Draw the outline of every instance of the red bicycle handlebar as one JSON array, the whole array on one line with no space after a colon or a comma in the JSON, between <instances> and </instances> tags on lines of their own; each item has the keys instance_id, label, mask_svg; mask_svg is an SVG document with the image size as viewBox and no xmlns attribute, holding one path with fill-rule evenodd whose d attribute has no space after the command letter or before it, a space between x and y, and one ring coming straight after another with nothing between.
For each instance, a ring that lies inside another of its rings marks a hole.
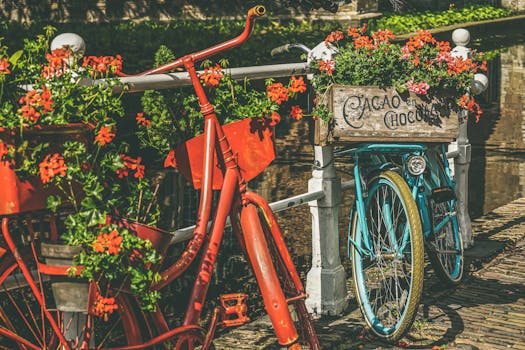
<instances>
[{"instance_id":1,"label":"red bicycle handlebar","mask_svg":"<svg viewBox=\"0 0 525 350\"><path fill-rule=\"evenodd\" d=\"M257 17L265 16L266 12L266 8L260 4L250 9L247 14L246 23L245 27L242 33L236 37L203 50L183 56L173 61L155 68L136 74L128 75L124 73L119 73L120 76L139 76L164 73L179 67L188 61L195 62L206 58L239 45L248 39L254 26L254 22Z\"/></svg>"}]
</instances>

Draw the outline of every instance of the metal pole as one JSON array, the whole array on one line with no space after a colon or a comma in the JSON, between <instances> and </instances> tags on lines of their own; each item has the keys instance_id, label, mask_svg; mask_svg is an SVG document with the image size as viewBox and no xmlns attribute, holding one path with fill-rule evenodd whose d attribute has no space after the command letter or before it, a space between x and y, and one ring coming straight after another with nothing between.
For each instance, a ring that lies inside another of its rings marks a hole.
<instances>
[{"instance_id":1,"label":"metal pole","mask_svg":"<svg viewBox=\"0 0 525 350\"><path fill-rule=\"evenodd\" d=\"M341 181L336 175L332 146L314 146L314 170L308 184L309 193L321 190L326 194L323 198L309 202L310 210L312 217L312 269L307 273L306 291L309 297L306 301L306 305L310 312L316 315L338 315L345 309L347 302L346 275L339 256L338 212L341 201Z\"/></svg>"},{"instance_id":2,"label":"metal pole","mask_svg":"<svg viewBox=\"0 0 525 350\"><path fill-rule=\"evenodd\" d=\"M177 73L155 74L150 75L123 77L118 79L123 85L114 87L114 92L118 93L124 90L128 92L139 92L147 90L155 90L180 87L192 85L187 72L179 72ZM225 69L224 71L231 75L232 79L238 80L247 79L261 79L281 77L296 75L305 75L308 71L308 64L304 63L295 63L232 68ZM95 82L98 83L104 83L103 78Z\"/></svg>"}]
</instances>

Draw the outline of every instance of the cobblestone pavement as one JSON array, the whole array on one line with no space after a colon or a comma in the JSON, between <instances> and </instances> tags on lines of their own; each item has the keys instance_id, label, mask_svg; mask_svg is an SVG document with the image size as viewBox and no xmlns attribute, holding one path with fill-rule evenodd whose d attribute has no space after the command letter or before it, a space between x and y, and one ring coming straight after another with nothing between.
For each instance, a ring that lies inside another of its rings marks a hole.
<instances>
[{"instance_id":1,"label":"cobblestone pavement","mask_svg":"<svg viewBox=\"0 0 525 350\"><path fill-rule=\"evenodd\" d=\"M337 317L323 317L315 323L323 349L345 350L350 349L472 349L525 349L525 197L499 208L474 221L475 246L465 252L466 266L469 271L463 283L455 289L443 289L439 281L434 277L431 268L427 267L423 298L417 317L410 333L395 346L379 342L365 332L363 320L352 293L353 287L349 285L349 305L344 314ZM276 342L271 325L267 317L263 317L246 325L224 332L214 342L217 349L258 349L263 350L280 349Z\"/></svg>"}]
</instances>

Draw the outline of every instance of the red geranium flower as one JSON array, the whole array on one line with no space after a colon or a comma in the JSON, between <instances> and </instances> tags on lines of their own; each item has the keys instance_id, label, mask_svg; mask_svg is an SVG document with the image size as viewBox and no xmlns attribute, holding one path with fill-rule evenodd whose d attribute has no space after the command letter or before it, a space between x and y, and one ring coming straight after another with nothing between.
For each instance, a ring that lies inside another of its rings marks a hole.
<instances>
[{"instance_id":1,"label":"red geranium flower","mask_svg":"<svg viewBox=\"0 0 525 350\"><path fill-rule=\"evenodd\" d=\"M122 56L117 54L115 57L111 56L102 56L98 57L96 56L92 56L84 57L83 67L90 67L93 71L93 76L104 76L109 73L113 74L117 74L121 72L122 68Z\"/></svg>"},{"instance_id":2,"label":"red geranium flower","mask_svg":"<svg viewBox=\"0 0 525 350\"><path fill-rule=\"evenodd\" d=\"M389 42L395 38L395 36L393 32L389 30L382 30L380 29L378 30L372 34L372 37L374 41L374 43L378 44L380 43L384 43L388 44Z\"/></svg>"},{"instance_id":3,"label":"red geranium flower","mask_svg":"<svg viewBox=\"0 0 525 350\"><path fill-rule=\"evenodd\" d=\"M222 68L217 64L213 67L210 67L205 69L203 73L199 75L199 77L203 82L206 86L211 87L218 86L220 82L220 79L224 76L222 72Z\"/></svg>"},{"instance_id":4,"label":"red geranium flower","mask_svg":"<svg viewBox=\"0 0 525 350\"><path fill-rule=\"evenodd\" d=\"M68 58L71 56L72 52L71 50L63 48L59 48L54 50L50 53L46 54L46 58L48 62L48 65L42 68L42 73L45 78L49 79L55 76L60 76L68 66Z\"/></svg>"},{"instance_id":5,"label":"red geranium flower","mask_svg":"<svg viewBox=\"0 0 525 350\"><path fill-rule=\"evenodd\" d=\"M118 305L115 303L115 299L113 297L107 298L104 297L97 292L97 294L93 303L91 311L94 316L103 317L104 321L107 322L110 314L114 311L118 309Z\"/></svg>"},{"instance_id":6,"label":"red geranium flower","mask_svg":"<svg viewBox=\"0 0 525 350\"><path fill-rule=\"evenodd\" d=\"M321 60L319 61L318 62L319 66L319 70L326 73L327 75L331 76L335 68L335 62L332 60L325 61Z\"/></svg>"},{"instance_id":7,"label":"red geranium flower","mask_svg":"<svg viewBox=\"0 0 525 350\"><path fill-rule=\"evenodd\" d=\"M343 32L341 31L333 31L335 32L331 32L325 39L325 41L326 43L338 41L342 40L344 37Z\"/></svg>"},{"instance_id":8,"label":"red geranium flower","mask_svg":"<svg viewBox=\"0 0 525 350\"><path fill-rule=\"evenodd\" d=\"M9 60L6 58L0 60L0 74L9 74L11 73L9 69L8 68L10 65Z\"/></svg>"},{"instance_id":9,"label":"red geranium flower","mask_svg":"<svg viewBox=\"0 0 525 350\"><path fill-rule=\"evenodd\" d=\"M281 118L281 117L277 112L273 112L271 116L270 117L270 121L269 125L271 126L275 126L276 125L280 122Z\"/></svg>"},{"instance_id":10,"label":"red geranium flower","mask_svg":"<svg viewBox=\"0 0 525 350\"><path fill-rule=\"evenodd\" d=\"M101 233L97 236L97 240L92 245L95 252L100 253L104 253L106 252L111 255L117 255L121 249L121 245L122 243L123 237L119 235L119 232L115 229L109 233L99 232Z\"/></svg>"},{"instance_id":11,"label":"red geranium flower","mask_svg":"<svg viewBox=\"0 0 525 350\"><path fill-rule=\"evenodd\" d=\"M284 87L283 83L277 82L279 83L272 83L271 85L267 86L267 96L273 101L280 105L283 102L288 101L289 96L288 95L288 88Z\"/></svg>"},{"instance_id":12,"label":"red geranium flower","mask_svg":"<svg viewBox=\"0 0 525 350\"><path fill-rule=\"evenodd\" d=\"M52 155L47 155L44 159L39 165L40 178L44 184L50 182L56 175L65 176L68 168L63 158L60 154L56 153Z\"/></svg>"},{"instance_id":13,"label":"red geranium flower","mask_svg":"<svg viewBox=\"0 0 525 350\"><path fill-rule=\"evenodd\" d=\"M304 93L307 89L306 85L302 76L301 76L297 78L293 75L290 80L290 83L288 89L290 93Z\"/></svg>"},{"instance_id":14,"label":"red geranium flower","mask_svg":"<svg viewBox=\"0 0 525 350\"><path fill-rule=\"evenodd\" d=\"M298 120L302 119L303 117L303 112L302 108L299 107L301 106L293 106L292 105L290 114L293 119Z\"/></svg>"},{"instance_id":15,"label":"red geranium flower","mask_svg":"<svg viewBox=\"0 0 525 350\"><path fill-rule=\"evenodd\" d=\"M95 138L95 142L96 142L101 146L103 146L111 142L116 135L116 134L112 132L112 126L107 125L109 126L103 126L100 128L98 133Z\"/></svg>"},{"instance_id":16,"label":"red geranium flower","mask_svg":"<svg viewBox=\"0 0 525 350\"><path fill-rule=\"evenodd\" d=\"M145 118L143 112L139 112L138 114L137 112L136 120L138 124L143 126L146 127L150 126L151 125L151 121Z\"/></svg>"},{"instance_id":17,"label":"red geranium flower","mask_svg":"<svg viewBox=\"0 0 525 350\"><path fill-rule=\"evenodd\" d=\"M129 170L135 170L134 177L139 178L143 178L145 171L145 166L140 164L142 159L141 156L135 159L124 154L120 154L121 157L124 163L124 167L120 169L116 170L116 172L119 178L123 178L129 175Z\"/></svg>"}]
</instances>

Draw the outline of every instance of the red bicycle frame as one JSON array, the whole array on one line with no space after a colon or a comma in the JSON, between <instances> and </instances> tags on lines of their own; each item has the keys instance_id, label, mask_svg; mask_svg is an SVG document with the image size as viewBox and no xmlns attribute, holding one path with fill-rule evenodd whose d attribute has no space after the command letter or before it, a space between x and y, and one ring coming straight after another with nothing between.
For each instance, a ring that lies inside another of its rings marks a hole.
<instances>
[{"instance_id":1,"label":"red bicycle frame","mask_svg":"<svg viewBox=\"0 0 525 350\"><path fill-rule=\"evenodd\" d=\"M262 211L268 221L273 238L298 290L298 295L294 298L305 298L304 288L287 249L273 214L265 200L255 194L246 191L246 185L229 142L200 82L194 63L243 43L249 36L253 27L254 19L265 14L265 7L257 6L249 10L245 29L242 34L235 38L202 51L184 56L172 62L154 69L144 72L138 75L158 74L183 66L189 74L194 90L198 97L202 115L204 116L204 146L202 163L203 175L200 202L196 226L193 237L183 255L164 275L165 279L156 288L160 288L169 283L178 276L194 258L204 239L211 212L211 201L214 165L218 162L224 165L223 184L205 251L204 251L184 321L184 326L197 324L202 310L213 268L220 245L227 217L230 216L234 227L242 227L242 233L236 232L254 270L266 307L280 344L291 348L298 341L298 335L288 309L288 304L276 273L259 217L258 208ZM220 150L220 154L216 153L216 144ZM317 338L312 343L318 343Z\"/></svg>"}]
</instances>

